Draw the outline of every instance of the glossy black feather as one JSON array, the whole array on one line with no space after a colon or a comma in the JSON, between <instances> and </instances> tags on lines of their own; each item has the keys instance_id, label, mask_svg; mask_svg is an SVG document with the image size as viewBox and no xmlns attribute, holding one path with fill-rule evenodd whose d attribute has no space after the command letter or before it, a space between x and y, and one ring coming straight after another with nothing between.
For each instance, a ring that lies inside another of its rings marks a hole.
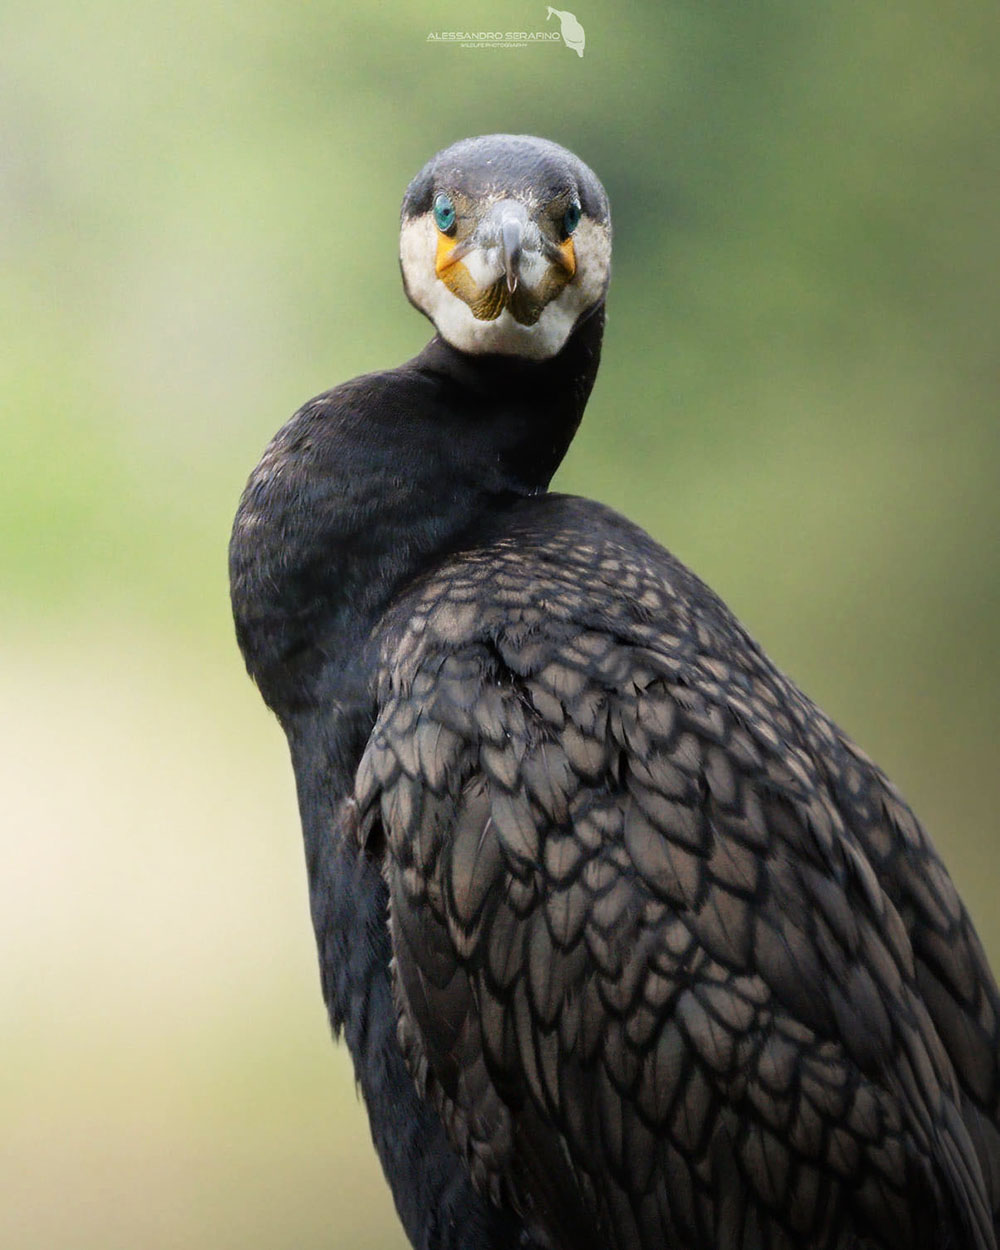
<instances>
[{"instance_id":1,"label":"glossy black feather","mask_svg":"<svg viewBox=\"0 0 1000 1250\"><path fill-rule=\"evenodd\" d=\"M483 523L463 550L417 581L381 622L377 720L358 772L356 795L363 836L386 836L399 1000L411 1068L420 1073L479 1185L529 1214L556 1245L567 1223L547 1194L555 1158L571 1160L559 1184L567 1203L590 1210L607 1245L626 1246L991 1246L995 1234L998 1097L997 992L962 905L923 832L887 779L771 664L710 591L640 531L596 504L554 495L522 502ZM929 950L951 967L943 1000L925 995ZM530 1136L538 1163L519 1144ZM490 1080L466 1080L480 1066Z\"/></svg>"}]
</instances>

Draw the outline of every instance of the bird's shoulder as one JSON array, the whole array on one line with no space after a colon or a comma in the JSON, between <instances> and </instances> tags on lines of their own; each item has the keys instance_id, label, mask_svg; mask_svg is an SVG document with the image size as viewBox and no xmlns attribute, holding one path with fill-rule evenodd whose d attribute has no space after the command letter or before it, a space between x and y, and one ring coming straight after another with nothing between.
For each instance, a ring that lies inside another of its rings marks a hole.
<instances>
[{"instance_id":1,"label":"bird's shoulder","mask_svg":"<svg viewBox=\"0 0 1000 1250\"><path fill-rule=\"evenodd\" d=\"M774 671L719 597L689 569L639 527L610 508L575 496L546 494L516 500L483 518L456 545L456 549L413 583L387 613L379 632L386 669L404 673L433 647L453 650L490 639L502 639L515 670L532 668L540 644L560 653L569 652L564 644L588 631L608 637L608 648L649 645L664 654L691 661L728 652L743 668L773 675Z\"/></svg>"}]
</instances>

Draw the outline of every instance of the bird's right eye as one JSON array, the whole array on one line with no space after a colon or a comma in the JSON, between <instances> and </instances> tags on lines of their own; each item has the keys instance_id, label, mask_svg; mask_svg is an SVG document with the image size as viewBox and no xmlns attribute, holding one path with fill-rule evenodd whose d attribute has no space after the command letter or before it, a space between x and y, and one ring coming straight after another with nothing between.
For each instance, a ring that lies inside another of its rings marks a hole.
<instances>
[{"instance_id":1,"label":"bird's right eye","mask_svg":"<svg viewBox=\"0 0 1000 1250\"><path fill-rule=\"evenodd\" d=\"M447 194L442 192L435 197L433 210L435 222L440 231L447 233L454 228L456 219L455 207L451 199Z\"/></svg>"}]
</instances>

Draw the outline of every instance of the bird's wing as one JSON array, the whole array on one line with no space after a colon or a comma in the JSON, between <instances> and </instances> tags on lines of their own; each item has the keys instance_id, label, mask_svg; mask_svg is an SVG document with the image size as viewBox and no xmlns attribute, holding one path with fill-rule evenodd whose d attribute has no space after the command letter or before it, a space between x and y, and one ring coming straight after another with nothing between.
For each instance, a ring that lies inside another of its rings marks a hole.
<instances>
[{"instance_id":1,"label":"bird's wing","mask_svg":"<svg viewBox=\"0 0 1000 1250\"><path fill-rule=\"evenodd\" d=\"M595 510L589 525L530 527L451 563L410 595L386 636L377 722L356 779L361 823L371 841L384 838L401 1036L417 1080L434 1098L479 1187L518 1207L559 1247L848 1246L995 1246L984 1171L995 1159L983 1058L972 1036L988 1028L997 993L966 922L954 920L953 890L935 858L930 879L880 881L872 847L887 838L907 857L900 815L860 832L829 776L867 767L823 716L774 670L709 591L635 531ZM910 897L952 919L918 940L927 917L907 907ZM974 1144L962 1108L973 1098L986 1126Z\"/></svg>"},{"instance_id":2,"label":"bird's wing","mask_svg":"<svg viewBox=\"0 0 1000 1250\"><path fill-rule=\"evenodd\" d=\"M900 914L912 946L918 991L949 1057L960 1085L962 1114L980 1159L998 1243L1000 1239L1000 999L983 947L955 887L922 826L895 787L863 751L837 731L843 751L831 755L825 772L832 793L887 895Z\"/></svg>"}]
</instances>

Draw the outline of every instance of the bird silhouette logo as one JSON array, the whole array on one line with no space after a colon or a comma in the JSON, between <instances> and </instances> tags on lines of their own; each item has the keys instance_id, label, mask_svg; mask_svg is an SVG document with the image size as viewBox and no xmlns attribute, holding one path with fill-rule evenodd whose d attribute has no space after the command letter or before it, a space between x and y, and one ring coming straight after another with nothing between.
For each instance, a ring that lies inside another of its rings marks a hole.
<instances>
[{"instance_id":1,"label":"bird silhouette logo","mask_svg":"<svg viewBox=\"0 0 1000 1250\"><path fill-rule=\"evenodd\" d=\"M574 14L568 11L561 11L548 6L546 21L554 15L560 20L562 38L567 47L577 52L578 56L583 57L585 45L585 30Z\"/></svg>"}]
</instances>

